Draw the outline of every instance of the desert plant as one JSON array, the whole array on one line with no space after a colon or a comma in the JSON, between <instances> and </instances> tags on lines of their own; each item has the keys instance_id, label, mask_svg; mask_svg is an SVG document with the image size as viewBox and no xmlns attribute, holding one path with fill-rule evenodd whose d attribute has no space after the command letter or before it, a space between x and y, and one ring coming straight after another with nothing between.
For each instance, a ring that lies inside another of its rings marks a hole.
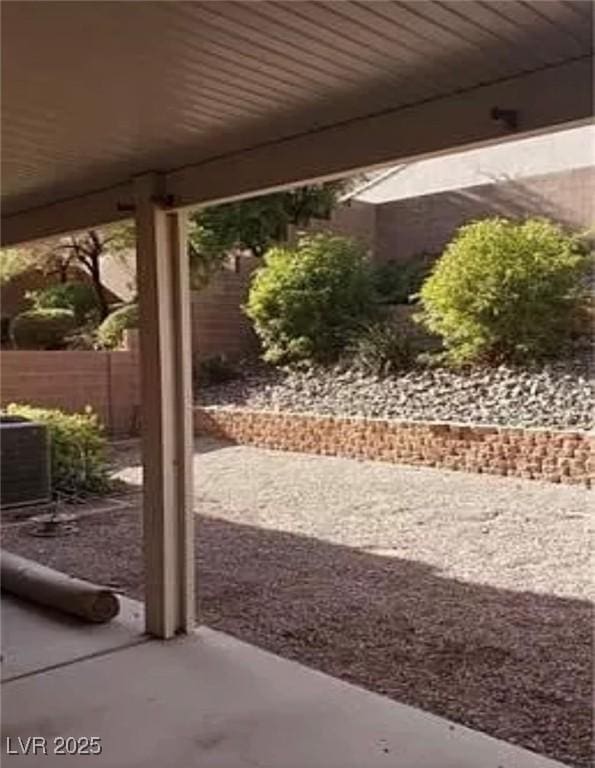
<instances>
[{"instance_id":1,"label":"desert plant","mask_svg":"<svg viewBox=\"0 0 595 768\"><path fill-rule=\"evenodd\" d=\"M274 363L307 360L322 362L336 357L344 347L352 331L375 311L375 295L363 248L354 240L329 234L303 236L295 248L274 247L265 254L263 267L257 271L251 286L246 310L264 347L266 360Z\"/></svg>"},{"instance_id":2,"label":"desert plant","mask_svg":"<svg viewBox=\"0 0 595 768\"><path fill-rule=\"evenodd\" d=\"M409 366L413 363L415 357L413 337L395 327L394 321L387 319L373 322L366 325L360 329L359 333L355 334L349 346L349 351L357 368L368 374L377 375L387 375Z\"/></svg>"},{"instance_id":3,"label":"desert plant","mask_svg":"<svg viewBox=\"0 0 595 768\"><path fill-rule=\"evenodd\" d=\"M23 312L13 318L10 327L10 335L15 346L22 349L39 349L50 350L63 349L67 344L67 338L77 328L77 321L72 310L54 308L56 309L34 309Z\"/></svg>"},{"instance_id":4,"label":"desert plant","mask_svg":"<svg viewBox=\"0 0 595 768\"><path fill-rule=\"evenodd\" d=\"M6 408L7 413L42 423L47 427L50 443L52 490L57 493L72 494L105 492L109 487L107 471L106 450L107 442L97 416L89 408L83 413L67 414L60 410L41 408L23 404L11 404Z\"/></svg>"},{"instance_id":5,"label":"desert plant","mask_svg":"<svg viewBox=\"0 0 595 768\"><path fill-rule=\"evenodd\" d=\"M41 290L28 292L27 297L32 300L34 309L68 309L73 312L78 323L82 324L93 315L99 316L99 304L96 292L92 285L79 281L73 281L51 285Z\"/></svg>"},{"instance_id":6,"label":"desert plant","mask_svg":"<svg viewBox=\"0 0 595 768\"><path fill-rule=\"evenodd\" d=\"M138 327L139 317L138 308L138 304L130 304L119 308L106 317L97 330L97 339L99 346L105 349L113 349L119 346L122 342L125 330Z\"/></svg>"},{"instance_id":7,"label":"desert plant","mask_svg":"<svg viewBox=\"0 0 595 768\"><path fill-rule=\"evenodd\" d=\"M210 386L233 380L239 378L239 373L236 369L230 362L225 355L214 355L199 361L195 366L194 377L197 384L204 386Z\"/></svg>"},{"instance_id":8,"label":"desert plant","mask_svg":"<svg viewBox=\"0 0 595 768\"><path fill-rule=\"evenodd\" d=\"M407 304L415 298L431 269L431 265L435 258L432 254L421 253L404 262L399 262L392 260L375 266L373 270L373 282L381 304Z\"/></svg>"},{"instance_id":9,"label":"desert plant","mask_svg":"<svg viewBox=\"0 0 595 768\"><path fill-rule=\"evenodd\" d=\"M560 351L571 332L573 316L584 297L584 275L588 268L589 256L576 238L567 234L556 224L542 219L530 219L520 222L499 218L491 218L469 224L461 228L448 246L421 290L422 313L419 318L429 330L442 336L448 358L457 363L500 360L521 361L535 360Z\"/></svg>"}]
</instances>

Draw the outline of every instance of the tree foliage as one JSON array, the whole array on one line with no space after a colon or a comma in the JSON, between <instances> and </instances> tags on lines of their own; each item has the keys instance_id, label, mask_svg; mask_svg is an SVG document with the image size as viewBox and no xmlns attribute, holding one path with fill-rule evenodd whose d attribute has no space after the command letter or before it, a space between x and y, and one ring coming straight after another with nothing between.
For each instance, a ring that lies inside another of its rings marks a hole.
<instances>
[{"instance_id":1,"label":"tree foliage","mask_svg":"<svg viewBox=\"0 0 595 768\"><path fill-rule=\"evenodd\" d=\"M204 286L229 253L236 251L246 251L260 258L270 246L287 240L290 226L305 226L313 219L327 219L348 183L343 181L308 185L295 189L205 208L190 216L188 234L192 284L196 289ZM101 277L103 260L107 257L119 258L136 248L134 223L129 221L43 241L23 248L4 249L0 251L0 286L33 267L64 284L71 278L72 268L77 267L87 273L97 293L101 321L107 317L109 309Z\"/></svg>"},{"instance_id":2,"label":"tree foliage","mask_svg":"<svg viewBox=\"0 0 595 768\"><path fill-rule=\"evenodd\" d=\"M345 182L328 182L224 204L211 206L192 215L189 233L190 255L193 270L194 284L204 283L219 266L228 253L235 251L247 251L259 258L272 246L287 241L290 226L306 226L313 218L328 219L345 186Z\"/></svg>"},{"instance_id":3,"label":"tree foliage","mask_svg":"<svg viewBox=\"0 0 595 768\"><path fill-rule=\"evenodd\" d=\"M28 250L20 248L8 248L4 249L0 249L0 286L7 284L16 277L25 272L36 263L35 259Z\"/></svg>"},{"instance_id":4,"label":"tree foliage","mask_svg":"<svg viewBox=\"0 0 595 768\"><path fill-rule=\"evenodd\" d=\"M109 256L115 257L134 247L134 228L131 222L122 223L46 240L27 246L15 249L6 249L0 252L0 284L4 284L20 274L32 268L37 269L47 275L56 278L57 283L65 283L70 279L73 267L81 270L88 275L96 293L99 309L100 319L105 318L110 311L105 290L101 277L101 268L103 260Z\"/></svg>"},{"instance_id":5,"label":"tree foliage","mask_svg":"<svg viewBox=\"0 0 595 768\"><path fill-rule=\"evenodd\" d=\"M81 325L90 320L96 319L99 308L98 298L93 285L79 281L69 281L69 282L54 284L38 290L28 292L26 297L33 302L33 309L67 309L73 312L78 324Z\"/></svg>"}]
</instances>

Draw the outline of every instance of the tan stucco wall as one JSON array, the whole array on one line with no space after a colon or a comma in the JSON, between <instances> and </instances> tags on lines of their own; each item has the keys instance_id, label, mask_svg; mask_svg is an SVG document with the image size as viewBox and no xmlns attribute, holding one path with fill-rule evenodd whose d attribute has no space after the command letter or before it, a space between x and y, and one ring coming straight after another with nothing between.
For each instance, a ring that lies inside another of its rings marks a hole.
<instances>
[{"instance_id":1,"label":"tan stucco wall","mask_svg":"<svg viewBox=\"0 0 595 768\"><path fill-rule=\"evenodd\" d=\"M559 222L574 230L582 230L595 226L595 167L574 170L516 181L485 185L392 202L377 206L376 215L375 258L379 261L395 260L404 261L420 253L440 253L458 227L474 219L497 215L509 217L544 216Z\"/></svg>"},{"instance_id":2,"label":"tan stucco wall","mask_svg":"<svg viewBox=\"0 0 595 768\"><path fill-rule=\"evenodd\" d=\"M248 298L249 287L252 273L259 263L258 259L247 257L241 257L236 260L237 269L227 266L215 275L207 286L198 292L193 292L191 300L192 350L194 362L215 355L223 354L232 359L245 355L258 348L258 341L249 321L242 309Z\"/></svg>"},{"instance_id":3,"label":"tan stucco wall","mask_svg":"<svg viewBox=\"0 0 595 768\"><path fill-rule=\"evenodd\" d=\"M110 434L117 435L130 435L138 430L139 384L138 355L136 349L109 352L83 351L3 351L0 372L0 390L2 407L15 402L50 408L59 408L68 412L81 412L88 406L92 407Z\"/></svg>"}]
</instances>

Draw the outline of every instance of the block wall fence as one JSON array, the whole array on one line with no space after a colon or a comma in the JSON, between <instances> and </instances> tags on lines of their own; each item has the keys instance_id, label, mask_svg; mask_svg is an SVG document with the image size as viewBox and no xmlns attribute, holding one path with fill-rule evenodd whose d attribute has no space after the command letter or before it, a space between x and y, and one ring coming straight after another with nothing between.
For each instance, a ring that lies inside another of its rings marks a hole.
<instances>
[{"instance_id":1,"label":"block wall fence","mask_svg":"<svg viewBox=\"0 0 595 768\"><path fill-rule=\"evenodd\" d=\"M290 414L215 407L197 407L194 411L195 433L228 440L237 443L275 449L441 468L591 486L595 467L595 435L582 432L431 423L401 422L372 419Z\"/></svg>"},{"instance_id":2,"label":"block wall fence","mask_svg":"<svg viewBox=\"0 0 595 768\"><path fill-rule=\"evenodd\" d=\"M214 276L208 285L198 292L192 292L191 300L192 350L194 363L211 356L223 354L232 359L243 356L258 350L258 340L247 317L241 307L247 301L252 273L259 263L257 259L250 257L235 258L233 268L229 265Z\"/></svg>"},{"instance_id":3,"label":"block wall fence","mask_svg":"<svg viewBox=\"0 0 595 768\"><path fill-rule=\"evenodd\" d=\"M270 412L218 407L194 407L194 433L266 448L442 468L592 486L595 467L595 433L438 423L411 422ZM138 434L140 425L138 351L133 343L130 349L111 352L61 351L3 351L0 369L0 403L3 407L12 402L59 408L69 412L82 411L88 404L97 413L111 436L120 437Z\"/></svg>"},{"instance_id":4,"label":"block wall fence","mask_svg":"<svg viewBox=\"0 0 595 768\"><path fill-rule=\"evenodd\" d=\"M109 352L87 351L2 351L0 370L0 404L4 406L16 402L51 408L59 408L68 412L80 412L90 405L97 414L109 433L114 436L126 436L138 432L139 377L138 372L138 353L133 345L131 349Z\"/></svg>"}]
</instances>

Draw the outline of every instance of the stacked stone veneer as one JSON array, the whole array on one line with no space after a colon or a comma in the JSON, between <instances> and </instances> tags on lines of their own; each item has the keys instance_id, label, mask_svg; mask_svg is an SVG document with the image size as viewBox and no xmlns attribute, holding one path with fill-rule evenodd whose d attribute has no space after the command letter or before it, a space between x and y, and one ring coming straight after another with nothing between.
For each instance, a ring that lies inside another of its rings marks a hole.
<instances>
[{"instance_id":1,"label":"stacked stone veneer","mask_svg":"<svg viewBox=\"0 0 595 768\"><path fill-rule=\"evenodd\" d=\"M414 422L402 422L374 419L322 416L214 407L196 407L194 413L195 433L267 448L460 470L557 482L591 485L595 463L595 435L582 432Z\"/></svg>"}]
</instances>

